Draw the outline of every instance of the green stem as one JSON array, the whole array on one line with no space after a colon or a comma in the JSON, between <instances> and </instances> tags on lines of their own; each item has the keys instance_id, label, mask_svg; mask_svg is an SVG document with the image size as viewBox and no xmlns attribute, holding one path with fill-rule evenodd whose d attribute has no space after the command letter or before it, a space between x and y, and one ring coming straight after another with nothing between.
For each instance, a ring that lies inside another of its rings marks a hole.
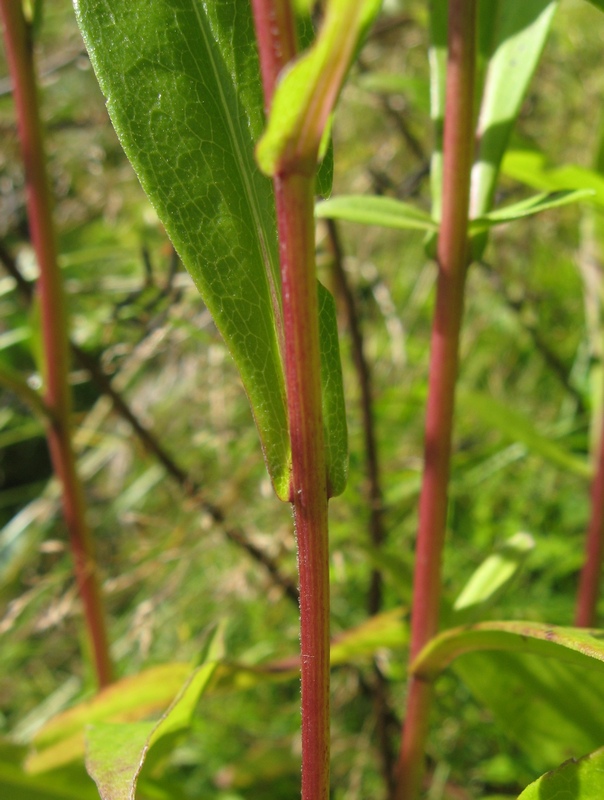
<instances>
[{"instance_id":1,"label":"green stem","mask_svg":"<svg viewBox=\"0 0 604 800\"><path fill-rule=\"evenodd\" d=\"M464 287L468 260L468 239L467 235L470 179L473 149L473 107L477 0L449 0L448 55L444 139L442 215L437 251L438 273L436 305L432 334L428 400L426 416L425 461L420 504L413 596L410 655L411 662L437 632L441 592L441 571L446 522L455 387L458 370L458 350L463 308ZM417 677L410 677L407 708L398 767L397 800L416 800L420 790L424 767L423 762L433 690L431 684Z\"/></svg>"},{"instance_id":2,"label":"green stem","mask_svg":"<svg viewBox=\"0 0 604 800\"><path fill-rule=\"evenodd\" d=\"M77 475L70 431L71 395L69 384L69 351L66 313L62 282L57 260L57 252L50 191L47 178L42 129L37 102L37 90L28 31L20 1L0 0L0 14L3 22L6 52L12 78L18 128L26 174L28 215L32 241L37 257L40 273L37 289L39 299L44 357L44 403L51 415L47 427L47 439L54 470L61 483L63 513L69 534L76 578L83 606L99 688L111 683L112 673L104 614L96 572L91 537L86 523L83 491Z\"/></svg>"}]
</instances>

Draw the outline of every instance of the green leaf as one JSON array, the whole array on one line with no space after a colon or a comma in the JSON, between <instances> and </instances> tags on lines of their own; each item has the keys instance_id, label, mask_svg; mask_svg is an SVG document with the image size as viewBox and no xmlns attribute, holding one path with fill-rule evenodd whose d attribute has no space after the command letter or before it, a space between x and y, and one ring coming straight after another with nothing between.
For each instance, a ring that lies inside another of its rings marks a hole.
<instances>
[{"instance_id":1,"label":"green leaf","mask_svg":"<svg viewBox=\"0 0 604 800\"><path fill-rule=\"evenodd\" d=\"M490 396L477 393L464 391L459 394L460 405L466 406L472 413L510 438L526 445L529 451L572 473L585 478L592 478L592 469L587 460L578 457L565 449L556 442L535 430L532 422Z\"/></svg>"},{"instance_id":2,"label":"green leaf","mask_svg":"<svg viewBox=\"0 0 604 800\"><path fill-rule=\"evenodd\" d=\"M597 8L602 11L604 11L604 0L588 0L591 4Z\"/></svg>"},{"instance_id":3,"label":"green leaf","mask_svg":"<svg viewBox=\"0 0 604 800\"><path fill-rule=\"evenodd\" d=\"M541 54L558 4L558 0L490 0L480 5L481 44L488 47L486 55L488 62L477 127L478 157L472 173L471 200L471 217L483 217L491 207L500 165L523 100Z\"/></svg>"},{"instance_id":4,"label":"green leaf","mask_svg":"<svg viewBox=\"0 0 604 800\"><path fill-rule=\"evenodd\" d=\"M270 175L293 167L314 172L322 137L346 76L359 47L381 4L380 0L328 0L321 28L313 46L285 71L274 95L266 131L258 144L256 152L259 165L265 174Z\"/></svg>"},{"instance_id":5,"label":"green leaf","mask_svg":"<svg viewBox=\"0 0 604 800\"><path fill-rule=\"evenodd\" d=\"M464 655L454 662L453 669L467 686L476 699L488 709L494 721L517 746L536 773L555 767L567 758L580 756L601 746L604 736L604 714L601 701L604 690L604 677L600 669L591 669L550 658L513 652L482 651Z\"/></svg>"},{"instance_id":6,"label":"green leaf","mask_svg":"<svg viewBox=\"0 0 604 800\"><path fill-rule=\"evenodd\" d=\"M415 229L427 231L438 231L438 225L427 213L411 204L387 197L379 196L350 195L336 197L316 204L315 213L318 218L326 218L339 219L369 225L375 225L399 229Z\"/></svg>"},{"instance_id":7,"label":"green leaf","mask_svg":"<svg viewBox=\"0 0 604 800\"><path fill-rule=\"evenodd\" d=\"M411 665L411 672L426 680L433 680L455 659L465 653L482 650L497 650L537 655L547 658L553 658L589 669L598 669L604 676L604 632L598 632L552 626L540 623L515 621L479 623L445 631L432 639L422 650Z\"/></svg>"},{"instance_id":8,"label":"green leaf","mask_svg":"<svg viewBox=\"0 0 604 800\"><path fill-rule=\"evenodd\" d=\"M263 106L255 40L249 4L236 2L201 4L192 0L119 2L115 0L75 0L77 16L97 76L107 99L108 110L121 142L141 182L214 319L237 364L258 428L268 470L279 498L288 500L291 464L281 343L281 300L273 190L270 182L260 174L254 159L254 146L263 128ZM325 394L342 391L332 373ZM335 449L341 449L342 418L338 418ZM331 421L339 399L329 399L327 417ZM322 184L328 189L330 178L328 167ZM330 476L333 486L341 484L341 476Z\"/></svg>"},{"instance_id":9,"label":"green leaf","mask_svg":"<svg viewBox=\"0 0 604 800\"><path fill-rule=\"evenodd\" d=\"M549 163L545 155L541 151L530 149L518 149L507 152L502 165L502 170L507 176L543 191L556 191L565 189L584 190L591 190L593 194L592 203L604 208L604 176L594 170L571 164L559 166L554 166Z\"/></svg>"},{"instance_id":10,"label":"green leaf","mask_svg":"<svg viewBox=\"0 0 604 800\"><path fill-rule=\"evenodd\" d=\"M86 734L86 769L97 785L102 800L134 800L137 782L147 754L151 747L163 738L188 729L200 698L209 684L215 670L216 661L199 667L190 677L168 710L158 722L144 722L123 724L101 723L90 726Z\"/></svg>"},{"instance_id":11,"label":"green leaf","mask_svg":"<svg viewBox=\"0 0 604 800\"><path fill-rule=\"evenodd\" d=\"M475 219L470 222L470 233L478 233L497 225L506 223L527 217L547 210L566 205L585 199L594 197L595 193L593 189L576 189L574 190L561 190L550 193L542 193L507 206L495 210Z\"/></svg>"},{"instance_id":12,"label":"green leaf","mask_svg":"<svg viewBox=\"0 0 604 800\"><path fill-rule=\"evenodd\" d=\"M557 769L542 776L526 788L517 800L600 800L604 795L604 747L576 761L572 760L563 764Z\"/></svg>"},{"instance_id":13,"label":"green leaf","mask_svg":"<svg viewBox=\"0 0 604 800\"><path fill-rule=\"evenodd\" d=\"M534 547L534 538L526 533L519 532L512 537L494 553L488 556L473 574L455 602L453 608L455 612L468 612L488 602L510 582L524 563L528 555Z\"/></svg>"}]
</instances>

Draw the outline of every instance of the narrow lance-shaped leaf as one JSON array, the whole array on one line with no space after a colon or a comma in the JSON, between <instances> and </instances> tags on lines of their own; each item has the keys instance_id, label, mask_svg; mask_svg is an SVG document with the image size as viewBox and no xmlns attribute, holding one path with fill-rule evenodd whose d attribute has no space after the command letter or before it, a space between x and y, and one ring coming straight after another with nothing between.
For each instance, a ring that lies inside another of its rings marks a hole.
<instances>
[{"instance_id":1,"label":"narrow lance-shaped leaf","mask_svg":"<svg viewBox=\"0 0 604 800\"><path fill-rule=\"evenodd\" d=\"M478 157L472 173L471 200L471 217L483 216L491 207L500 164L527 90L542 51L559 0L499 0L481 3L481 24L488 28L491 36L491 51L485 80L477 130L478 144Z\"/></svg>"},{"instance_id":2,"label":"narrow lance-shaped leaf","mask_svg":"<svg viewBox=\"0 0 604 800\"><path fill-rule=\"evenodd\" d=\"M116 131L141 182L220 330L238 367L261 438L266 463L278 496L288 500L291 465L283 368L280 281L272 183L261 175L254 160L254 147L264 125L255 37L248 2L200 3L193 0L74 0L79 22ZM333 485L341 484L341 479L331 479ZM336 434L341 437L341 419Z\"/></svg>"}]
</instances>

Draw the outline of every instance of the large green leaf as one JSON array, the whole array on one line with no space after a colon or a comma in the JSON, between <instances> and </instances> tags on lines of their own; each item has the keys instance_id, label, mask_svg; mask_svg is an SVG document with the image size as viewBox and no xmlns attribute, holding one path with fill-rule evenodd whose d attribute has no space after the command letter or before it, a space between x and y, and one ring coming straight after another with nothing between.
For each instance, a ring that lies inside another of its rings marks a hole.
<instances>
[{"instance_id":1,"label":"large green leaf","mask_svg":"<svg viewBox=\"0 0 604 800\"><path fill-rule=\"evenodd\" d=\"M270 181L261 175L254 160L254 147L263 129L263 106L255 40L248 2L201 3L194 0L75 0L78 20L118 136L140 180L205 301L238 366L260 434L268 469L278 495L288 500L291 463L281 342L282 335L280 283L273 191ZM341 437L345 428L340 417L337 424L338 452L346 446ZM341 390L330 371L330 386L324 391ZM342 477L330 477L332 486L342 485Z\"/></svg>"},{"instance_id":2,"label":"large green leaf","mask_svg":"<svg viewBox=\"0 0 604 800\"><path fill-rule=\"evenodd\" d=\"M604 748L577 760L572 760L563 764L557 769L542 776L523 791L517 800L600 800L604 795Z\"/></svg>"},{"instance_id":3,"label":"large green leaf","mask_svg":"<svg viewBox=\"0 0 604 800\"><path fill-rule=\"evenodd\" d=\"M86 769L97 785L102 800L134 800L137 781L150 748L162 739L188 729L200 698L207 687L216 667L216 662L205 664L197 669L189 678L177 697L163 716L158 722L144 722L119 724L111 723L99 723L88 728L86 735Z\"/></svg>"},{"instance_id":4,"label":"large green leaf","mask_svg":"<svg viewBox=\"0 0 604 800\"><path fill-rule=\"evenodd\" d=\"M473 169L471 191L471 217L483 217L491 208L500 165L523 100L542 51L559 0L482 0L480 7L481 45L487 51L482 54L488 60L477 127L478 155Z\"/></svg>"}]
</instances>

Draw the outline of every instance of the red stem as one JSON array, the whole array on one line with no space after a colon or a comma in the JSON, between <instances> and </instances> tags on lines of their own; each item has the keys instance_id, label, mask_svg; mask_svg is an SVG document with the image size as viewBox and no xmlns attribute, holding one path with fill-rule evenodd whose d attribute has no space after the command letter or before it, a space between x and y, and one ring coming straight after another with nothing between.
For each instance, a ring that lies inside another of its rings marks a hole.
<instances>
[{"instance_id":1,"label":"red stem","mask_svg":"<svg viewBox=\"0 0 604 800\"><path fill-rule=\"evenodd\" d=\"M316 278L314 232L314 175L302 175L292 170L274 177L280 255L283 326L285 341L284 353L289 430L292 452L291 494L298 550L300 602L302 741L302 800L329 800L330 721L329 680L329 621L330 609L329 586L328 522L327 517L328 496L321 399L317 282ZM266 106L270 106L279 72L296 54L295 27L291 4L286 0L252 0Z\"/></svg>"},{"instance_id":2,"label":"red stem","mask_svg":"<svg viewBox=\"0 0 604 800\"><path fill-rule=\"evenodd\" d=\"M37 102L37 89L30 43L21 3L14 0L0 0L0 13L3 22L6 51L13 82L18 128L24 162L27 188L27 202L30 232L40 271L37 289L39 299L44 357L44 401L50 413L47 437L53 468L61 483L63 512L69 534L76 578L83 605L99 688L111 683L112 674L102 601L96 574L91 538L86 524L83 491L77 475L70 434L71 393L69 386L69 351L65 304L61 276L58 264L51 196L47 178L42 129Z\"/></svg>"},{"instance_id":3,"label":"red stem","mask_svg":"<svg viewBox=\"0 0 604 800\"><path fill-rule=\"evenodd\" d=\"M459 337L463 312L464 286L468 260L468 241L467 232L470 179L473 151L473 107L477 0L449 0L448 57L444 141L444 168L441 224L437 249L438 273L436 307L432 333L425 443L425 462L420 502L411 627L410 660L414 659L424 646L437 633L441 590L441 567L445 533L455 386L457 378ZM423 771L423 759L433 687L417 678L411 678L408 692L407 709L398 768L397 800L414 800L419 794Z\"/></svg>"},{"instance_id":4,"label":"red stem","mask_svg":"<svg viewBox=\"0 0 604 800\"><path fill-rule=\"evenodd\" d=\"M602 567L604 556L604 425L600 437L597 465L591 488L591 515L587 535L585 559L579 581L575 619L575 626L580 627L595 627L597 623L597 606L600 590Z\"/></svg>"}]
</instances>

